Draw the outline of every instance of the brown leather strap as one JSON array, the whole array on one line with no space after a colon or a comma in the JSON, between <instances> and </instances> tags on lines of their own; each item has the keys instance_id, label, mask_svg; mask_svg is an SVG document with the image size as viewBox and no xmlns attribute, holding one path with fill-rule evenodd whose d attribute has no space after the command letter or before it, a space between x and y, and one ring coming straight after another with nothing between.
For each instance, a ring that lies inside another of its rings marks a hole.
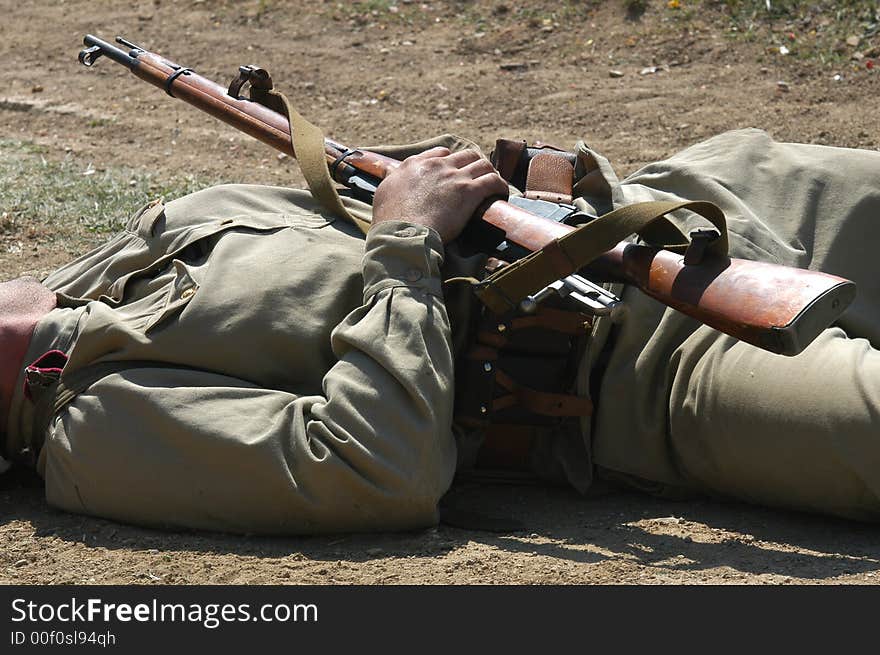
<instances>
[{"instance_id":1,"label":"brown leather strap","mask_svg":"<svg viewBox=\"0 0 880 655\"><path fill-rule=\"evenodd\" d=\"M491 162L501 175L507 182L512 183L517 167L526 148L526 142L523 140L498 139L491 155Z\"/></svg>"},{"instance_id":2,"label":"brown leather strap","mask_svg":"<svg viewBox=\"0 0 880 655\"><path fill-rule=\"evenodd\" d=\"M550 152L535 155L529 163L525 194L527 198L559 203L571 203L574 172L574 167L564 156Z\"/></svg>"},{"instance_id":3,"label":"brown leather strap","mask_svg":"<svg viewBox=\"0 0 880 655\"><path fill-rule=\"evenodd\" d=\"M466 355L467 359L485 361L494 361L498 359L498 349L486 345L476 344L467 351Z\"/></svg>"},{"instance_id":4,"label":"brown leather strap","mask_svg":"<svg viewBox=\"0 0 880 655\"><path fill-rule=\"evenodd\" d=\"M509 334L518 330L541 328L571 336L583 336L592 325L592 318L581 313L553 308L541 305L535 314L516 317L509 321L502 333L495 330L480 330L477 334L477 342L495 349L493 359L497 357L497 350L502 348L509 343Z\"/></svg>"},{"instance_id":5,"label":"brown leather strap","mask_svg":"<svg viewBox=\"0 0 880 655\"><path fill-rule=\"evenodd\" d=\"M510 323L511 329L515 330L533 328L544 328L565 334L575 336L584 335L586 331L592 324L591 318L584 314L556 309L550 307L540 306L536 314L514 318Z\"/></svg>"},{"instance_id":6,"label":"brown leather strap","mask_svg":"<svg viewBox=\"0 0 880 655\"><path fill-rule=\"evenodd\" d=\"M493 412L499 412L520 405L519 398L515 395L511 393L506 395L495 398L492 402L492 408Z\"/></svg>"},{"instance_id":7,"label":"brown leather strap","mask_svg":"<svg viewBox=\"0 0 880 655\"><path fill-rule=\"evenodd\" d=\"M495 370L495 381L501 387L511 392L509 395L498 398L493 401L493 410L497 411L518 404L532 412L546 416L566 417L577 416L588 416L592 414L593 407L590 399L586 397L537 391L520 385L501 370ZM511 397L516 401L511 403Z\"/></svg>"},{"instance_id":8,"label":"brown leather strap","mask_svg":"<svg viewBox=\"0 0 880 655\"><path fill-rule=\"evenodd\" d=\"M482 330L477 333L477 341L482 344L490 346L495 349L498 350L502 349L509 341L506 335L497 333L497 332L486 330Z\"/></svg>"}]
</instances>

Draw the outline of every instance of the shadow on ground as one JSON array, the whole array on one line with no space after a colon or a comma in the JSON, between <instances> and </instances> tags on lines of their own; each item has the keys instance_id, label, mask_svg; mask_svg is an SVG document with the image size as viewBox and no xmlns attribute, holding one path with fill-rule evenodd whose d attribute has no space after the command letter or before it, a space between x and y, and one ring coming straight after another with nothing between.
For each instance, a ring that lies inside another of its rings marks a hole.
<instances>
[{"instance_id":1,"label":"shadow on ground","mask_svg":"<svg viewBox=\"0 0 880 655\"><path fill-rule=\"evenodd\" d=\"M629 493L612 493L589 500L563 489L528 486L466 486L458 490L456 506L465 509L476 523L483 519L493 530L459 528L444 524L435 529L399 534L345 534L317 537L262 537L146 529L52 510L45 502L39 481L20 474L3 480L0 495L0 529L15 521L32 525L36 539L53 537L72 544L112 550L213 554L275 559L297 554L309 560L364 563L376 558L435 558L475 544L491 547L502 556L522 554L537 555L564 563L588 565L616 559L656 570L696 572L725 567L747 574L773 574L819 582L845 575L880 571L880 526L758 508L741 504L704 501L672 502ZM505 523L519 522L521 530L493 531Z\"/></svg>"}]
</instances>

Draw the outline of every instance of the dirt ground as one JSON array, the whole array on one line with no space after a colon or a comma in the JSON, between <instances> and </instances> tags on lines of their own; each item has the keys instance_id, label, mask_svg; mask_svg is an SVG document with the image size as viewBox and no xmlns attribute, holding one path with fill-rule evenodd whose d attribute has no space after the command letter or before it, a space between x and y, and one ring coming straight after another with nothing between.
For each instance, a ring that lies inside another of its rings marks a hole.
<instances>
[{"instance_id":1,"label":"dirt ground","mask_svg":"<svg viewBox=\"0 0 880 655\"><path fill-rule=\"evenodd\" d=\"M100 3L81 1L24 3L0 0L5 27L0 46L0 126L2 137L44 144L48 157L71 159L98 167L122 166L245 182L300 185L296 164L133 78L108 60L89 70L75 61L84 33L110 38L119 33L225 84L246 63L264 65L305 114L339 140L352 144L413 141L451 130L489 147L501 135L568 145L581 137L612 160L621 175L720 131L750 126L763 128L778 139L874 149L880 146L876 108L880 76L857 46L839 47L835 64L805 55L804 43L821 23L757 22L755 33L734 32L718 10L677 14L666 2L649 2L642 20L627 20L624 0L592 3L412 2L239 2L207 0ZM462 492L475 510L520 521L526 529L495 533L444 526L417 533L274 539L152 531L54 511L46 505L38 481L21 473L0 476L0 583L581 583L694 584L875 583L880 569L880 527L720 502L667 502L625 492L585 499L565 490L526 486L466 487ZM82 246L55 242L42 247L37 258L28 247L0 254L2 276L45 272L81 251Z\"/></svg>"}]
</instances>

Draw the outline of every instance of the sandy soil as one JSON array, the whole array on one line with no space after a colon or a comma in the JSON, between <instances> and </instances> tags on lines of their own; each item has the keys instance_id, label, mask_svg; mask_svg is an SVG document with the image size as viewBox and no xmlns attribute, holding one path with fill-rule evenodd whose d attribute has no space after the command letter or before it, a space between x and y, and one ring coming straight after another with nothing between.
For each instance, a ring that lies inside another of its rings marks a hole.
<instances>
[{"instance_id":1,"label":"sandy soil","mask_svg":"<svg viewBox=\"0 0 880 655\"><path fill-rule=\"evenodd\" d=\"M123 35L225 83L242 63L264 65L305 114L338 139L353 144L412 141L451 130L488 147L501 135L568 145L580 137L612 159L621 175L725 129L760 126L778 139L877 149L876 109L880 77L860 62L833 67L772 51L773 31L754 40L729 38L717 14L670 21L665 2L651 2L641 22L626 21L622 2L595 3L594 10L552 9L555 3L535 3L529 20L512 4L473 2L400 2L396 12L385 3L183 1L99 4L84 1L23 3L0 0L7 28L0 44L0 121L3 137L46 144L50 157L67 156L102 167L127 166L258 183L299 185L302 179L294 163L143 84L107 61L89 71L75 62L83 34ZM722 583L874 583L880 567L880 527L709 501L673 503L625 493L585 499L564 490L513 486L466 487L461 492L475 510L520 521L524 529L496 533L445 526L413 534L271 539L191 533L163 533L57 512L47 507L38 481L23 473L0 477L0 582L13 583ZM73 254L63 242L43 248L38 265L24 252L0 254L0 271L5 277L61 264ZM525 64L518 70L501 70L508 63Z\"/></svg>"}]
</instances>

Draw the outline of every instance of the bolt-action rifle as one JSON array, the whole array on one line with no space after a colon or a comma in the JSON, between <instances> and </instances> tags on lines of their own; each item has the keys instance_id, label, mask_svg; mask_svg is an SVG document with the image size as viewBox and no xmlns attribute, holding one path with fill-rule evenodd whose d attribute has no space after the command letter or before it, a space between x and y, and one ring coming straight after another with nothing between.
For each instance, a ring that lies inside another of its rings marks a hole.
<instances>
[{"instance_id":1,"label":"bolt-action rifle","mask_svg":"<svg viewBox=\"0 0 880 655\"><path fill-rule=\"evenodd\" d=\"M705 238L695 239L684 256L669 250L623 242L596 256L579 270L560 270L560 280L529 296L520 306L525 309L554 290L567 293L593 307L594 313L608 313L615 303L605 291L589 282L621 282L635 286L653 298L735 338L779 354L796 355L837 318L855 297L855 283L837 276L796 268L732 258L705 247ZM133 74L292 157L296 157L288 117L264 105L239 95L244 84L271 90L272 79L262 68L241 66L237 79L227 88L118 36L117 41L125 50L88 34L78 60L89 67L102 55L127 67ZM534 206L513 199L488 202L472 220L493 226L505 243L512 243L528 252L557 250L552 259L559 260L559 244L577 228L563 221L584 217L575 211L562 211L562 220L543 211L529 211ZM324 139L324 154L333 179L369 201L378 185L401 162L377 153L348 147L330 139Z\"/></svg>"}]
</instances>

